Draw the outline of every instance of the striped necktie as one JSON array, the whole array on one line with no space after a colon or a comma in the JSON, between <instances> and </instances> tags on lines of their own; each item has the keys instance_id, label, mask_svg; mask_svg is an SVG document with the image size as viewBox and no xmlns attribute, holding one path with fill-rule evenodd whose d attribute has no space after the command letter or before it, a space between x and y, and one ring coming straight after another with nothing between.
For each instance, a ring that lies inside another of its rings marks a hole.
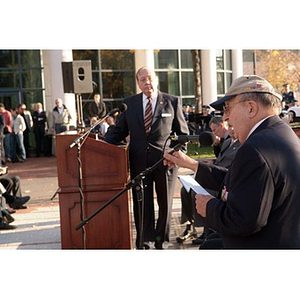
<instances>
[{"instance_id":1,"label":"striped necktie","mask_svg":"<svg viewBox=\"0 0 300 300\"><path fill-rule=\"evenodd\" d=\"M152 121L152 99L150 98L148 98L148 100L145 110L144 124L146 133L148 135L149 133Z\"/></svg>"}]
</instances>

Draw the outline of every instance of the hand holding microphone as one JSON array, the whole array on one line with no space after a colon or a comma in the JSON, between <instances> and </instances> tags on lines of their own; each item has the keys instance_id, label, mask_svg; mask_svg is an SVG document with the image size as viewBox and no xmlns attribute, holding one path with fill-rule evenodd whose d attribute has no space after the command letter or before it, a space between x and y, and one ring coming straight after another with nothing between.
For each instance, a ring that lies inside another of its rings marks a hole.
<instances>
[{"instance_id":1,"label":"hand holding microphone","mask_svg":"<svg viewBox=\"0 0 300 300\"><path fill-rule=\"evenodd\" d=\"M198 166L198 162L185 154L182 151L178 150L180 151L176 151L171 154L167 152L164 153L164 158L165 158L164 162L163 162L165 166L174 167L178 166L179 167L187 168L194 171L194 172L197 170Z\"/></svg>"},{"instance_id":2,"label":"hand holding microphone","mask_svg":"<svg viewBox=\"0 0 300 300\"><path fill-rule=\"evenodd\" d=\"M123 103L117 108L115 108L110 111L105 118L109 116L113 116L116 112L118 112L122 113L127 110L127 105L124 103Z\"/></svg>"},{"instance_id":3,"label":"hand holding microphone","mask_svg":"<svg viewBox=\"0 0 300 300\"><path fill-rule=\"evenodd\" d=\"M179 150L179 151L174 152L170 153L166 152L164 154L164 159L165 157L164 164L165 166L174 167L176 166L181 167L187 168L195 172L197 171L198 165L198 161L195 160L191 158ZM196 142L200 143L200 146L210 146L214 143L215 139L215 135L211 132L203 132L199 135L191 135L171 136L171 139L177 141L182 144L193 141Z\"/></svg>"}]
</instances>

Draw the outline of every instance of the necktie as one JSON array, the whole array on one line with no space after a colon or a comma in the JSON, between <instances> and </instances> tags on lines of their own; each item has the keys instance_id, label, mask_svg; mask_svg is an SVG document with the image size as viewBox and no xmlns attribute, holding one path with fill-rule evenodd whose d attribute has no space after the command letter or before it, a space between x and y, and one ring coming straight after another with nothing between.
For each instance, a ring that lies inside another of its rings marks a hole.
<instances>
[{"instance_id":1,"label":"necktie","mask_svg":"<svg viewBox=\"0 0 300 300\"><path fill-rule=\"evenodd\" d=\"M146 133L148 136L148 132L149 133L152 121L152 99L150 98L148 98L148 100L145 110L144 124Z\"/></svg>"}]
</instances>

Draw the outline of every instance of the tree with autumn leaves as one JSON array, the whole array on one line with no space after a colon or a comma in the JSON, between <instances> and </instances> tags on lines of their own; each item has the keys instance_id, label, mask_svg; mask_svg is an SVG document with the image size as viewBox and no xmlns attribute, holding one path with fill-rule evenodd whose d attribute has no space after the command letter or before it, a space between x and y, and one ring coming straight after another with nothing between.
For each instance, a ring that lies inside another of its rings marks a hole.
<instances>
[{"instance_id":1,"label":"tree with autumn leaves","mask_svg":"<svg viewBox=\"0 0 300 300\"><path fill-rule=\"evenodd\" d=\"M289 84L289 89L292 91L298 91L300 82L300 50L252 50L254 55L255 74L264 78L270 82L276 89L279 94L285 92L285 86Z\"/></svg>"}]
</instances>

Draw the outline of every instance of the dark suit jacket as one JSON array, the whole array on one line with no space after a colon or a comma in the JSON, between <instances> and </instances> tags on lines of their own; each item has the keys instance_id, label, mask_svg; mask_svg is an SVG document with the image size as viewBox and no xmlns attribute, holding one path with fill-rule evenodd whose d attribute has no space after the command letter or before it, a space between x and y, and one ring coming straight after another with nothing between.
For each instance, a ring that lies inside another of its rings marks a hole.
<instances>
[{"instance_id":1,"label":"dark suit jacket","mask_svg":"<svg viewBox=\"0 0 300 300\"><path fill-rule=\"evenodd\" d=\"M239 149L236 154L235 159L224 180L223 194L225 194L226 202L215 198L208 202L206 213L206 225L218 231L222 236L225 248L261 248L265 249L300 248L300 141L288 125L282 122L276 115L264 121L251 135ZM221 170L215 170L220 179Z\"/></svg>"},{"instance_id":2,"label":"dark suit jacket","mask_svg":"<svg viewBox=\"0 0 300 300\"><path fill-rule=\"evenodd\" d=\"M102 101L100 101L98 105L94 101L90 103L89 104L88 108L89 118L96 117L101 118L105 117L106 113L106 106L104 102Z\"/></svg>"},{"instance_id":3,"label":"dark suit jacket","mask_svg":"<svg viewBox=\"0 0 300 300\"><path fill-rule=\"evenodd\" d=\"M149 135L145 134L142 99L142 93L135 95L124 100L124 102L127 106L127 110L122 114L113 130L105 136L105 140L110 143L116 144L125 139L128 134L130 134L130 142L129 149L131 172L135 175L146 168L148 166L154 163L162 157L162 152L166 141L171 134L184 135L189 133L187 125L183 115L182 108L179 98L159 91L155 110ZM166 149L174 146L169 140L166 144ZM146 165L150 155L152 159Z\"/></svg>"},{"instance_id":4,"label":"dark suit jacket","mask_svg":"<svg viewBox=\"0 0 300 300\"><path fill-rule=\"evenodd\" d=\"M224 141L219 155L216 160L215 158L214 164L221 167L228 168L230 167L237 151L240 145L240 143L237 139L231 146L231 143L232 139L230 138Z\"/></svg>"}]
</instances>

